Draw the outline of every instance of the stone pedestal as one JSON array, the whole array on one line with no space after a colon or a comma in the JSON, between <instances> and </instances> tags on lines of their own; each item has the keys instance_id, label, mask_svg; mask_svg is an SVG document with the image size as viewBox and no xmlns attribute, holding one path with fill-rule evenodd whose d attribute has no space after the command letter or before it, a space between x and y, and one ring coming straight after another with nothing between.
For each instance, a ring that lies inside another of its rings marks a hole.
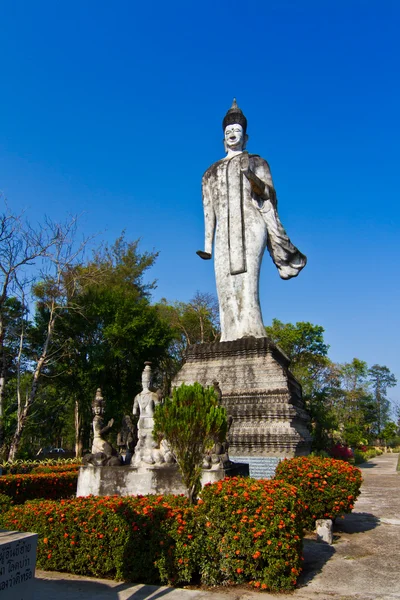
<instances>
[{"instance_id":1,"label":"stone pedestal","mask_svg":"<svg viewBox=\"0 0 400 600\"><path fill-rule=\"evenodd\" d=\"M0 531L0 598L3 600L29 600L33 599L37 543L38 535L33 533L27 533L12 531Z\"/></svg>"},{"instance_id":2,"label":"stone pedestal","mask_svg":"<svg viewBox=\"0 0 400 600\"><path fill-rule=\"evenodd\" d=\"M113 495L124 496L154 494L172 494L177 495L186 493L178 467L174 465L169 465L142 467L125 467L89 466L81 467L78 478L77 496L106 496ZM249 466L235 463L227 468L203 469L201 482L203 486L208 483L213 483L227 476L249 475Z\"/></svg>"},{"instance_id":3,"label":"stone pedestal","mask_svg":"<svg viewBox=\"0 0 400 600\"><path fill-rule=\"evenodd\" d=\"M193 345L188 348L186 362L173 381L173 386L198 382L204 386L211 386L216 380L222 393L222 403L233 420L229 435L229 454L232 459L250 463L250 475L254 477L271 477L280 459L303 455L310 453L311 438L308 428L309 417L305 410L300 385L289 370L289 360L280 349L267 338L244 338L235 341Z\"/></svg>"}]
</instances>

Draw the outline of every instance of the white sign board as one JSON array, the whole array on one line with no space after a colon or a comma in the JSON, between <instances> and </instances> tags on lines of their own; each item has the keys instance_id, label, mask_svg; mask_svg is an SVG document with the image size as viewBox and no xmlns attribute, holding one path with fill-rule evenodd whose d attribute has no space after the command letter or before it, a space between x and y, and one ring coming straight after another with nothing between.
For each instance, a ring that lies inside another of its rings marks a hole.
<instances>
[{"instance_id":1,"label":"white sign board","mask_svg":"<svg viewBox=\"0 0 400 600\"><path fill-rule=\"evenodd\" d=\"M39 535L32 533L15 532L5 531L0 531L0 600L31 600L33 597L33 584L35 573L37 541Z\"/></svg>"}]
</instances>

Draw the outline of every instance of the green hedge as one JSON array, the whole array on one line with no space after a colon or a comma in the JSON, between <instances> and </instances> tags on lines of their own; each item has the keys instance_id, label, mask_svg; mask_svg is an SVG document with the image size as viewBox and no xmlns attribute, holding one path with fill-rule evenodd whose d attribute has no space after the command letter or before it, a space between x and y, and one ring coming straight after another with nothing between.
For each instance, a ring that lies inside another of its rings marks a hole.
<instances>
[{"instance_id":1,"label":"green hedge","mask_svg":"<svg viewBox=\"0 0 400 600\"><path fill-rule=\"evenodd\" d=\"M362 481L361 473L359 469L342 460L316 457L299 457L280 462L276 470L275 479L281 479L297 487L301 498L305 506L306 512L303 516L304 525L308 529L314 529L316 519L328 518L332 519L349 512L353 509L355 500L359 494Z\"/></svg>"},{"instance_id":2,"label":"green hedge","mask_svg":"<svg viewBox=\"0 0 400 600\"><path fill-rule=\"evenodd\" d=\"M13 502L10 496L3 494L0 493L0 515L5 513L10 510L10 509L13 504Z\"/></svg>"},{"instance_id":3,"label":"green hedge","mask_svg":"<svg viewBox=\"0 0 400 600\"><path fill-rule=\"evenodd\" d=\"M18 459L15 461L10 462L6 461L0 462L0 466L3 475L10 474L27 474L43 468L47 468L52 470L59 470L64 471L70 468L78 468L81 463L80 459L54 459L46 458L48 459L36 460L22 460Z\"/></svg>"},{"instance_id":4,"label":"green hedge","mask_svg":"<svg viewBox=\"0 0 400 600\"><path fill-rule=\"evenodd\" d=\"M1 526L11 529L33 531L39 534L37 566L44 569L148 583L164 583L179 585L193 581L209 584L238 584L247 582L257 588L277 591L293 589L301 570L302 507L295 488L282 482L232 478L205 487L198 505L190 506L185 498L169 496L82 498L58 501L29 502L22 506L14 506L1 518Z\"/></svg>"},{"instance_id":5,"label":"green hedge","mask_svg":"<svg viewBox=\"0 0 400 600\"><path fill-rule=\"evenodd\" d=\"M77 470L66 472L61 472L9 475L0 476L0 494L5 494L13 499L16 504L21 504L28 500L41 498L48 499L55 499L68 498L76 493L78 473Z\"/></svg>"}]
</instances>

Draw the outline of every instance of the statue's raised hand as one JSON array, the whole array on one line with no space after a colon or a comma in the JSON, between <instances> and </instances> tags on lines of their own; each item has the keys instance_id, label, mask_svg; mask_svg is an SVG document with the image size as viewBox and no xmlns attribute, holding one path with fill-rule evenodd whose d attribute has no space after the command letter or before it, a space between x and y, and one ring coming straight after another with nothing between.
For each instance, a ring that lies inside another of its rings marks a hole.
<instances>
[{"instance_id":1,"label":"statue's raised hand","mask_svg":"<svg viewBox=\"0 0 400 600\"><path fill-rule=\"evenodd\" d=\"M212 257L211 253L206 252L201 250L199 250L195 253L201 258L205 260L208 260L212 258Z\"/></svg>"},{"instance_id":2,"label":"statue's raised hand","mask_svg":"<svg viewBox=\"0 0 400 600\"><path fill-rule=\"evenodd\" d=\"M108 423L108 427L110 428L112 427L114 423L114 419L112 417Z\"/></svg>"}]
</instances>

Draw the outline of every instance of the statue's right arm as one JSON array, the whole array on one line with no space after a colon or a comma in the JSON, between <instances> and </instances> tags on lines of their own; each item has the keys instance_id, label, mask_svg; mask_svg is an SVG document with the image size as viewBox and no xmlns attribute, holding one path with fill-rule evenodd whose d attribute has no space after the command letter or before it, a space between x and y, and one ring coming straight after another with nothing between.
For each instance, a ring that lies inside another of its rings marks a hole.
<instances>
[{"instance_id":1,"label":"statue's right arm","mask_svg":"<svg viewBox=\"0 0 400 600\"><path fill-rule=\"evenodd\" d=\"M203 176L203 182L202 186L203 190L203 208L204 212L205 234L205 242L204 251L200 250L196 253L204 260L211 259L212 255L212 248L216 224L216 216L208 183Z\"/></svg>"}]
</instances>

